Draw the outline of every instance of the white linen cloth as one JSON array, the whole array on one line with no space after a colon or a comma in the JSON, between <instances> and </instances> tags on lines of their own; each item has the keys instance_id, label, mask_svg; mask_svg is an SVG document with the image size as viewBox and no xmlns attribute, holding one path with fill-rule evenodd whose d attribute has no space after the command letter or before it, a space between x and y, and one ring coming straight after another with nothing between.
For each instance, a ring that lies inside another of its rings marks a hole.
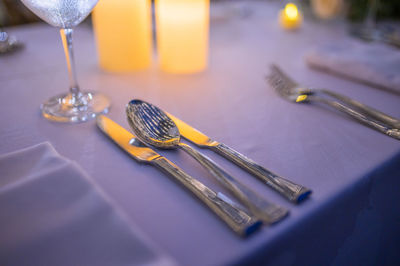
<instances>
[{"instance_id":1,"label":"white linen cloth","mask_svg":"<svg viewBox=\"0 0 400 266\"><path fill-rule=\"evenodd\" d=\"M95 266L108 265L112 266L125 265L176 265L171 259L163 254L136 228L129 224L124 215L91 180L77 164L59 155L49 143L43 143L28 148L0 156L0 265L70 265Z\"/></svg>"},{"instance_id":2,"label":"white linen cloth","mask_svg":"<svg viewBox=\"0 0 400 266\"><path fill-rule=\"evenodd\" d=\"M400 51L384 44L376 43L366 43L354 40L344 40L316 47L305 55L305 60L308 66L330 72L372 86L386 89L400 93Z\"/></svg>"}]
</instances>

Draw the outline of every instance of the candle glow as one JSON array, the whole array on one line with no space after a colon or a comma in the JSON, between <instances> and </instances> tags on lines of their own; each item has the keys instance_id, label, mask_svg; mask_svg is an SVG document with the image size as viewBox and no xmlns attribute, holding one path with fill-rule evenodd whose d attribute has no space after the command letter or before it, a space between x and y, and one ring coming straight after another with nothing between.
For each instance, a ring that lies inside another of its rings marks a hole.
<instances>
[{"instance_id":1,"label":"candle glow","mask_svg":"<svg viewBox=\"0 0 400 266\"><path fill-rule=\"evenodd\" d=\"M157 33L157 45L160 67L164 71L172 73L192 73L201 71L205 69L207 65L208 49L209 21L209 0L155 0L156 13Z\"/></svg>"},{"instance_id":2,"label":"candle glow","mask_svg":"<svg viewBox=\"0 0 400 266\"><path fill-rule=\"evenodd\" d=\"M285 7L285 12L288 18L291 19L295 19L298 15L298 11L296 5L295 5L292 3L288 3Z\"/></svg>"},{"instance_id":3,"label":"candle glow","mask_svg":"<svg viewBox=\"0 0 400 266\"><path fill-rule=\"evenodd\" d=\"M151 4L150 0L101 0L95 8L92 16L93 20L94 30L96 36L99 59L100 66L104 69L110 71L122 72L138 70L146 68L150 65L152 57L151 13Z\"/></svg>"},{"instance_id":4,"label":"candle glow","mask_svg":"<svg viewBox=\"0 0 400 266\"><path fill-rule=\"evenodd\" d=\"M293 30L299 28L302 22L302 16L296 5L293 3L288 3L283 10L280 11L279 16L279 20L280 24L284 29Z\"/></svg>"}]
</instances>

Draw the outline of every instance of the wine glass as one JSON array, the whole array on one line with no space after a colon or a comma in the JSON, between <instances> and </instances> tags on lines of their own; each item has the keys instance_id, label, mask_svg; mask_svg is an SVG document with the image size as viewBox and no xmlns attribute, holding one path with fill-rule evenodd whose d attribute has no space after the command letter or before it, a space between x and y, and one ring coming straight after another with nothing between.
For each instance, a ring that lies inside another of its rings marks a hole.
<instances>
[{"instance_id":1,"label":"wine glass","mask_svg":"<svg viewBox=\"0 0 400 266\"><path fill-rule=\"evenodd\" d=\"M21 0L23 4L29 8L33 12L42 19L54 27L60 28L60 32L66 58L69 76L69 92L52 97L42 104L41 108L43 116L51 121L66 122L81 122L86 121L95 117L99 114L108 112L110 105L110 101L102 94L90 92L82 92L79 87L77 80L74 61L72 40L73 28L86 18L98 2L98 0Z\"/></svg>"}]
</instances>

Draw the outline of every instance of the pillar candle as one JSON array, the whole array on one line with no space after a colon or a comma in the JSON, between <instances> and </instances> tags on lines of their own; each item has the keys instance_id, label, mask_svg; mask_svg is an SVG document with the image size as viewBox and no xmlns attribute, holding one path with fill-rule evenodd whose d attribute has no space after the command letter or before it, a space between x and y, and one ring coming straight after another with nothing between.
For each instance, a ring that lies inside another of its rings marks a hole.
<instances>
[{"instance_id":1,"label":"pillar candle","mask_svg":"<svg viewBox=\"0 0 400 266\"><path fill-rule=\"evenodd\" d=\"M202 71L206 68L208 59L209 14L209 0L155 0L156 12L157 44L160 68L166 72L177 73L190 73Z\"/></svg>"},{"instance_id":2,"label":"pillar candle","mask_svg":"<svg viewBox=\"0 0 400 266\"><path fill-rule=\"evenodd\" d=\"M111 71L130 71L143 69L149 66L151 62L152 48L151 19L151 0L100 0L93 12L93 23L97 44L99 63L103 69Z\"/></svg>"}]
</instances>

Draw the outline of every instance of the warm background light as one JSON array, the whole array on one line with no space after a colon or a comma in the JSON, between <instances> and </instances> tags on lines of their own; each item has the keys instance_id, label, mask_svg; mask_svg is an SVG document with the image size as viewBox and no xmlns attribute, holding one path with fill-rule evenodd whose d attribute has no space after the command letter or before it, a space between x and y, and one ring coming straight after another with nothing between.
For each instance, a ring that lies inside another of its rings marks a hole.
<instances>
[{"instance_id":1,"label":"warm background light","mask_svg":"<svg viewBox=\"0 0 400 266\"><path fill-rule=\"evenodd\" d=\"M298 12L297 7L292 3L290 3L286 5L285 10L286 16L290 19L294 19L298 16Z\"/></svg>"},{"instance_id":2,"label":"warm background light","mask_svg":"<svg viewBox=\"0 0 400 266\"><path fill-rule=\"evenodd\" d=\"M205 69L207 65L208 49L209 21L209 0L155 0L156 10L157 36L157 43L160 67L164 71L175 73L191 73L201 71Z\"/></svg>"},{"instance_id":3,"label":"warm background light","mask_svg":"<svg viewBox=\"0 0 400 266\"><path fill-rule=\"evenodd\" d=\"M149 66L151 62L152 48L151 21L151 4L150 0L100 0L94 10L93 15L93 22L97 45L100 66L105 70L114 71L130 71L143 69Z\"/></svg>"},{"instance_id":4,"label":"warm background light","mask_svg":"<svg viewBox=\"0 0 400 266\"><path fill-rule=\"evenodd\" d=\"M300 27L302 22L302 16L296 5L292 3L288 3L283 10L280 11L279 16L279 21L281 26L286 29L291 30L296 29Z\"/></svg>"},{"instance_id":5,"label":"warm background light","mask_svg":"<svg viewBox=\"0 0 400 266\"><path fill-rule=\"evenodd\" d=\"M313 13L319 18L322 19L332 19L340 14L343 10L346 4L344 0L311 0L311 5ZM353 1L356 2L358 1Z\"/></svg>"}]
</instances>

